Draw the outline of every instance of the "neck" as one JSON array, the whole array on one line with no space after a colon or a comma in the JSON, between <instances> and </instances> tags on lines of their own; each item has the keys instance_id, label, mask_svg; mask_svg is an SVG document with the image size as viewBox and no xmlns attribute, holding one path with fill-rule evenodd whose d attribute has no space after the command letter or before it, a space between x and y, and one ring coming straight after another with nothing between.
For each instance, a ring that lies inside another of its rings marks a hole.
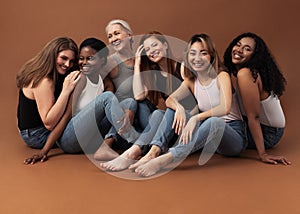
<instances>
[{"instance_id":1,"label":"neck","mask_svg":"<svg viewBox=\"0 0 300 214\"><path fill-rule=\"evenodd\" d=\"M125 47L127 48L123 48L123 49L118 51L117 53L118 55L122 60L127 61L128 59L132 59L134 57L133 50L129 47Z\"/></svg>"},{"instance_id":2,"label":"neck","mask_svg":"<svg viewBox=\"0 0 300 214\"><path fill-rule=\"evenodd\" d=\"M92 83L97 84L99 81L99 74L96 72L95 72L87 76L87 77Z\"/></svg>"},{"instance_id":3,"label":"neck","mask_svg":"<svg viewBox=\"0 0 300 214\"><path fill-rule=\"evenodd\" d=\"M158 62L158 64L161 70L165 72L168 72L167 58L164 58Z\"/></svg>"},{"instance_id":4,"label":"neck","mask_svg":"<svg viewBox=\"0 0 300 214\"><path fill-rule=\"evenodd\" d=\"M197 77L201 85L206 85L210 83L211 79L212 78L208 76L207 72L198 72L198 76Z\"/></svg>"}]
</instances>

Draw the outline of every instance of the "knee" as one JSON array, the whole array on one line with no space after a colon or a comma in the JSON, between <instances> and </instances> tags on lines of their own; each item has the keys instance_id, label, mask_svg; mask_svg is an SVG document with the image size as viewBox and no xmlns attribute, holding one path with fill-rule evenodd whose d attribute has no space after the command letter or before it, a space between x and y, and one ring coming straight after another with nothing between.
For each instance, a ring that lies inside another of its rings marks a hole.
<instances>
[{"instance_id":1,"label":"knee","mask_svg":"<svg viewBox=\"0 0 300 214\"><path fill-rule=\"evenodd\" d=\"M152 118L153 117L158 119L163 117L164 115L164 111L159 109L155 110L152 114Z\"/></svg>"},{"instance_id":2,"label":"knee","mask_svg":"<svg viewBox=\"0 0 300 214\"><path fill-rule=\"evenodd\" d=\"M121 102L122 107L123 107L132 111L132 112L136 112L137 110L137 106L138 108L137 102L132 98L128 98L124 100Z\"/></svg>"}]
</instances>

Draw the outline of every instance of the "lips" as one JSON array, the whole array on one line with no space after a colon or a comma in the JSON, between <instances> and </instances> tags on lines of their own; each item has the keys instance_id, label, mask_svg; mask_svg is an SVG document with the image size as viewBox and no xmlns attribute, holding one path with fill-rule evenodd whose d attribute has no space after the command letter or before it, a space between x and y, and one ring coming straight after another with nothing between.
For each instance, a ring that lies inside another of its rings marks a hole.
<instances>
[{"instance_id":1,"label":"lips","mask_svg":"<svg viewBox=\"0 0 300 214\"><path fill-rule=\"evenodd\" d=\"M203 62L201 63L193 63L193 66L197 68L200 68L204 66L206 64Z\"/></svg>"},{"instance_id":2,"label":"lips","mask_svg":"<svg viewBox=\"0 0 300 214\"><path fill-rule=\"evenodd\" d=\"M121 44L121 42L122 41L118 40L113 42L112 43L113 46L117 46Z\"/></svg>"},{"instance_id":3,"label":"lips","mask_svg":"<svg viewBox=\"0 0 300 214\"><path fill-rule=\"evenodd\" d=\"M239 60L243 59L243 55L239 54L239 53L235 51L232 53L232 57L237 60Z\"/></svg>"},{"instance_id":4,"label":"lips","mask_svg":"<svg viewBox=\"0 0 300 214\"><path fill-rule=\"evenodd\" d=\"M82 66L81 69L82 72L88 72L90 68L89 66Z\"/></svg>"},{"instance_id":5,"label":"lips","mask_svg":"<svg viewBox=\"0 0 300 214\"><path fill-rule=\"evenodd\" d=\"M156 58L159 57L160 51L156 51L150 54L151 59L152 58Z\"/></svg>"}]
</instances>

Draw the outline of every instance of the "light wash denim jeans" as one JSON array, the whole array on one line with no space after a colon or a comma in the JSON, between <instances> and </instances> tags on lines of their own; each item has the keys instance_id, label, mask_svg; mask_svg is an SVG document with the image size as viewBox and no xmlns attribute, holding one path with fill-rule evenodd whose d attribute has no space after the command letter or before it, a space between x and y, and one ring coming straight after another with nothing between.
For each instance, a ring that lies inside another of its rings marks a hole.
<instances>
[{"instance_id":1,"label":"light wash denim jeans","mask_svg":"<svg viewBox=\"0 0 300 214\"><path fill-rule=\"evenodd\" d=\"M261 124L261 127L263 135L264 141L265 149L269 149L274 147L274 146L278 144L284 133L285 128L277 128L268 126ZM248 144L247 149L256 149L256 146L252 136L250 130L247 125L247 138Z\"/></svg>"},{"instance_id":2,"label":"light wash denim jeans","mask_svg":"<svg viewBox=\"0 0 300 214\"><path fill-rule=\"evenodd\" d=\"M36 149L42 149L44 146L47 140L47 139L51 132L44 127L39 127L30 129L23 130L19 130L19 132L24 142L30 147Z\"/></svg>"},{"instance_id":3,"label":"light wash denim jeans","mask_svg":"<svg viewBox=\"0 0 300 214\"><path fill-rule=\"evenodd\" d=\"M139 146L141 148L144 146L149 145L156 133L158 129L163 118L165 112L162 110L156 109L151 115L148 124L139 137L134 144Z\"/></svg>"},{"instance_id":4,"label":"light wash denim jeans","mask_svg":"<svg viewBox=\"0 0 300 214\"><path fill-rule=\"evenodd\" d=\"M237 120L226 122L221 118L215 117L211 117L201 122L199 122L196 127L194 132L192 141L187 144L183 144L179 142L176 146L169 149L169 150L173 157L175 162L180 161L187 157L191 153L195 152L203 148L203 152L209 153L209 158L215 151L220 154L226 156L238 156L241 152L245 150L247 144L245 136L245 129L243 121Z\"/></svg>"},{"instance_id":5,"label":"light wash denim jeans","mask_svg":"<svg viewBox=\"0 0 300 214\"><path fill-rule=\"evenodd\" d=\"M90 103L70 120L65 129L61 137L58 141L58 145L64 152L69 153L78 153L83 151L86 153L91 153L95 151L100 146L103 140L100 130L101 130L100 124L105 114L107 118L116 129L119 129L122 124L116 122L125 114L120 104L115 96L112 92L107 91L99 95ZM130 131L129 136L131 133L131 131L135 133L133 127ZM128 98L129 99L133 100L134 99Z\"/></svg>"},{"instance_id":6,"label":"light wash denim jeans","mask_svg":"<svg viewBox=\"0 0 300 214\"><path fill-rule=\"evenodd\" d=\"M112 137L116 140L113 144L113 148L116 150L124 150L124 151L131 147L134 142L139 138L138 144L142 144L146 145L149 144L149 139L151 140L153 136L151 135L154 129L156 131L157 127L155 125L153 120L150 122L149 118L151 117L153 111L156 109L151 102L147 99L146 99L142 101L137 101L135 104L127 102L123 104L124 101L121 102L122 105L131 110L135 113L135 117L133 125L135 129L139 131L140 132L139 134L135 135L130 139L126 136L122 138L117 133L116 129L112 127L108 133L106 134L105 139ZM158 114L154 117L158 120L160 120ZM147 131L147 134L143 132L147 127L146 133ZM142 133L142 136L139 135Z\"/></svg>"},{"instance_id":7,"label":"light wash denim jeans","mask_svg":"<svg viewBox=\"0 0 300 214\"><path fill-rule=\"evenodd\" d=\"M157 132L156 132L154 137L150 144L151 145L155 145L159 147L163 153L167 151L169 143L171 142L175 135L176 137L175 131L172 127L173 122L174 118L175 111L169 108L167 108L165 113L158 128L157 127Z\"/></svg>"}]
</instances>

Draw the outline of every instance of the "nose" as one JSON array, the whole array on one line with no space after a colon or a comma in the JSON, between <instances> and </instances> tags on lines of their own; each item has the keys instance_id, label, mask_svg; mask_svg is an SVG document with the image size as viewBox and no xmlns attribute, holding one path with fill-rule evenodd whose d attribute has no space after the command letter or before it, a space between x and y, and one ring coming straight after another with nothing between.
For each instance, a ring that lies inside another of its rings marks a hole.
<instances>
[{"instance_id":1,"label":"nose","mask_svg":"<svg viewBox=\"0 0 300 214\"><path fill-rule=\"evenodd\" d=\"M71 60L66 60L64 64L65 67L70 67L71 62L69 61Z\"/></svg>"},{"instance_id":2,"label":"nose","mask_svg":"<svg viewBox=\"0 0 300 214\"><path fill-rule=\"evenodd\" d=\"M238 46L237 46L236 50L240 53L242 53L242 47Z\"/></svg>"},{"instance_id":3,"label":"nose","mask_svg":"<svg viewBox=\"0 0 300 214\"><path fill-rule=\"evenodd\" d=\"M196 54L194 60L197 61L201 61L202 59L202 54Z\"/></svg>"},{"instance_id":4,"label":"nose","mask_svg":"<svg viewBox=\"0 0 300 214\"><path fill-rule=\"evenodd\" d=\"M115 35L114 35L110 38L111 40L111 42L113 42L117 40L119 38Z\"/></svg>"},{"instance_id":5,"label":"nose","mask_svg":"<svg viewBox=\"0 0 300 214\"><path fill-rule=\"evenodd\" d=\"M86 65L88 60L85 58L84 60L83 58L82 64L85 65Z\"/></svg>"}]
</instances>

